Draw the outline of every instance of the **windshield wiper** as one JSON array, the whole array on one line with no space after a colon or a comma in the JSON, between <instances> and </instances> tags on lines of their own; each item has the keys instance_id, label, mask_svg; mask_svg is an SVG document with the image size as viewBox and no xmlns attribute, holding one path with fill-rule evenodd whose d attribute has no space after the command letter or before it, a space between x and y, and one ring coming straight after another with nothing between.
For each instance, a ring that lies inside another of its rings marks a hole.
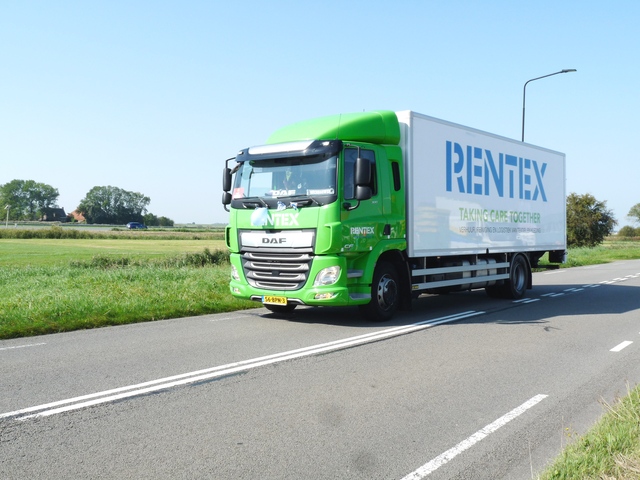
<instances>
[{"instance_id":1,"label":"windshield wiper","mask_svg":"<svg viewBox=\"0 0 640 480\"><path fill-rule=\"evenodd\" d=\"M257 208L261 206L266 207L264 208L269 208L268 204L265 200L260 197L250 197L240 200L244 207L245 208L251 208L249 207ZM255 199L259 200L257 201L253 200Z\"/></svg>"},{"instance_id":2,"label":"windshield wiper","mask_svg":"<svg viewBox=\"0 0 640 480\"><path fill-rule=\"evenodd\" d=\"M299 204L302 202L306 202L303 204L307 205L311 203L314 203L319 206L323 206L323 204L316 199L310 195L306 194L299 194L301 195L296 195L287 197L288 199L296 201L295 202L295 203ZM293 199L302 199L297 201Z\"/></svg>"}]
</instances>

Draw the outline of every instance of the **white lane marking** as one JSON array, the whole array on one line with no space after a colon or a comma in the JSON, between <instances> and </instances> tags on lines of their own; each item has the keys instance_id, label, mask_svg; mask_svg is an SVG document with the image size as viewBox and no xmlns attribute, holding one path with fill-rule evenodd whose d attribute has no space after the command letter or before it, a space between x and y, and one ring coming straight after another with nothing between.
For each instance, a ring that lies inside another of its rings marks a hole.
<instances>
[{"instance_id":1,"label":"white lane marking","mask_svg":"<svg viewBox=\"0 0 640 480\"><path fill-rule=\"evenodd\" d=\"M447 463L466 450L489 435L524 413L529 409L536 405L549 395L539 394L480 430L461 442L457 445L427 463L413 472L403 478L402 480L420 480Z\"/></svg>"},{"instance_id":2,"label":"white lane marking","mask_svg":"<svg viewBox=\"0 0 640 480\"><path fill-rule=\"evenodd\" d=\"M469 311L461 313L401 326L317 345L302 348L201 370L95 393L0 414L0 418L15 417L19 420L25 420L30 418L47 416L140 395L155 391L168 389L179 386L207 380L289 360L347 348L425 329L442 324L458 321L467 318L484 314L484 311Z\"/></svg>"},{"instance_id":3,"label":"white lane marking","mask_svg":"<svg viewBox=\"0 0 640 480\"><path fill-rule=\"evenodd\" d=\"M7 350L17 349L24 348L39 346L46 345L46 343L38 343L34 344L31 344L14 346L6 347L0 347L0 351Z\"/></svg>"},{"instance_id":4,"label":"white lane marking","mask_svg":"<svg viewBox=\"0 0 640 480\"><path fill-rule=\"evenodd\" d=\"M540 300L539 298L529 298L527 299L522 299L513 301L513 303L527 304L530 303L536 302Z\"/></svg>"},{"instance_id":5,"label":"white lane marking","mask_svg":"<svg viewBox=\"0 0 640 480\"><path fill-rule=\"evenodd\" d=\"M566 273L566 270L562 269L558 269L560 270L549 271L551 272L546 272L542 275L552 275Z\"/></svg>"},{"instance_id":6,"label":"white lane marking","mask_svg":"<svg viewBox=\"0 0 640 480\"><path fill-rule=\"evenodd\" d=\"M619 352L625 348L633 343L632 341L624 341L615 347L610 350L612 352Z\"/></svg>"}]
</instances>

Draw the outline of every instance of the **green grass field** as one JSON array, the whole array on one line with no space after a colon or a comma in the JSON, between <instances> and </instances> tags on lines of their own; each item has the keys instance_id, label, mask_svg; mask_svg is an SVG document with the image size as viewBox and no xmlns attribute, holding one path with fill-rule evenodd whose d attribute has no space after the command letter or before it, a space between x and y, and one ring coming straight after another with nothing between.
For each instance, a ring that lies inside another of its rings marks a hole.
<instances>
[{"instance_id":1,"label":"green grass field","mask_svg":"<svg viewBox=\"0 0 640 480\"><path fill-rule=\"evenodd\" d=\"M182 253L203 251L206 247L212 250L227 250L223 240L207 239L198 240L186 239L133 240L128 238L122 239L0 239L0 267L13 266L51 266L56 265L63 266L73 261L88 260L97 255L126 256L142 259L158 258Z\"/></svg>"},{"instance_id":2,"label":"green grass field","mask_svg":"<svg viewBox=\"0 0 640 480\"><path fill-rule=\"evenodd\" d=\"M28 336L152 320L216 313L258 306L254 303L239 301L228 293L229 270L227 249L220 235L200 235L201 239L194 240L192 233L172 233L169 237L152 232L137 232L134 240L126 235L114 238L99 237L84 239L0 238L0 339Z\"/></svg>"}]
</instances>

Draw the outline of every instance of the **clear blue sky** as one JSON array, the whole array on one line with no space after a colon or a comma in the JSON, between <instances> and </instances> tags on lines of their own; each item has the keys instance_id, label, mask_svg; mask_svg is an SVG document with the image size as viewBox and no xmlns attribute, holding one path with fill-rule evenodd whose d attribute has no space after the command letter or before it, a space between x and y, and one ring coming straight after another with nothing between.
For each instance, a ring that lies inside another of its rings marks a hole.
<instances>
[{"instance_id":1,"label":"clear blue sky","mask_svg":"<svg viewBox=\"0 0 640 480\"><path fill-rule=\"evenodd\" d=\"M590 193L607 204L623 227L629 208L640 201L639 115L640 111L640 1L428 1L242 1L62 1L2 0L0 12L0 185L15 179L42 181L60 190L59 205L70 213L92 187L111 185L150 196L149 212L183 223L226 222L227 216L220 203L223 161L242 148L263 143L274 129L292 122L323 115L376 109L411 110L520 140L523 84L529 79L572 67L579 71L531 82L527 88L525 141L567 153L567 192Z\"/></svg>"}]
</instances>

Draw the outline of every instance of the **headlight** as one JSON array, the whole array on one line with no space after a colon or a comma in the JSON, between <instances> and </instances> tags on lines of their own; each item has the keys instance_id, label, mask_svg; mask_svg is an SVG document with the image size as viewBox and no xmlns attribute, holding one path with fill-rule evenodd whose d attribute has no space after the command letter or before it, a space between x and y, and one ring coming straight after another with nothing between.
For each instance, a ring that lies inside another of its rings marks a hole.
<instances>
[{"instance_id":1,"label":"headlight","mask_svg":"<svg viewBox=\"0 0 640 480\"><path fill-rule=\"evenodd\" d=\"M240 277L237 269L233 264L231 267L231 278L236 281L240 281Z\"/></svg>"},{"instance_id":2,"label":"headlight","mask_svg":"<svg viewBox=\"0 0 640 480\"><path fill-rule=\"evenodd\" d=\"M313 285L316 286L331 285L337 282L339 278L341 270L339 266L331 266L323 269L317 274Z\"/></svg>"}]
</instances>

